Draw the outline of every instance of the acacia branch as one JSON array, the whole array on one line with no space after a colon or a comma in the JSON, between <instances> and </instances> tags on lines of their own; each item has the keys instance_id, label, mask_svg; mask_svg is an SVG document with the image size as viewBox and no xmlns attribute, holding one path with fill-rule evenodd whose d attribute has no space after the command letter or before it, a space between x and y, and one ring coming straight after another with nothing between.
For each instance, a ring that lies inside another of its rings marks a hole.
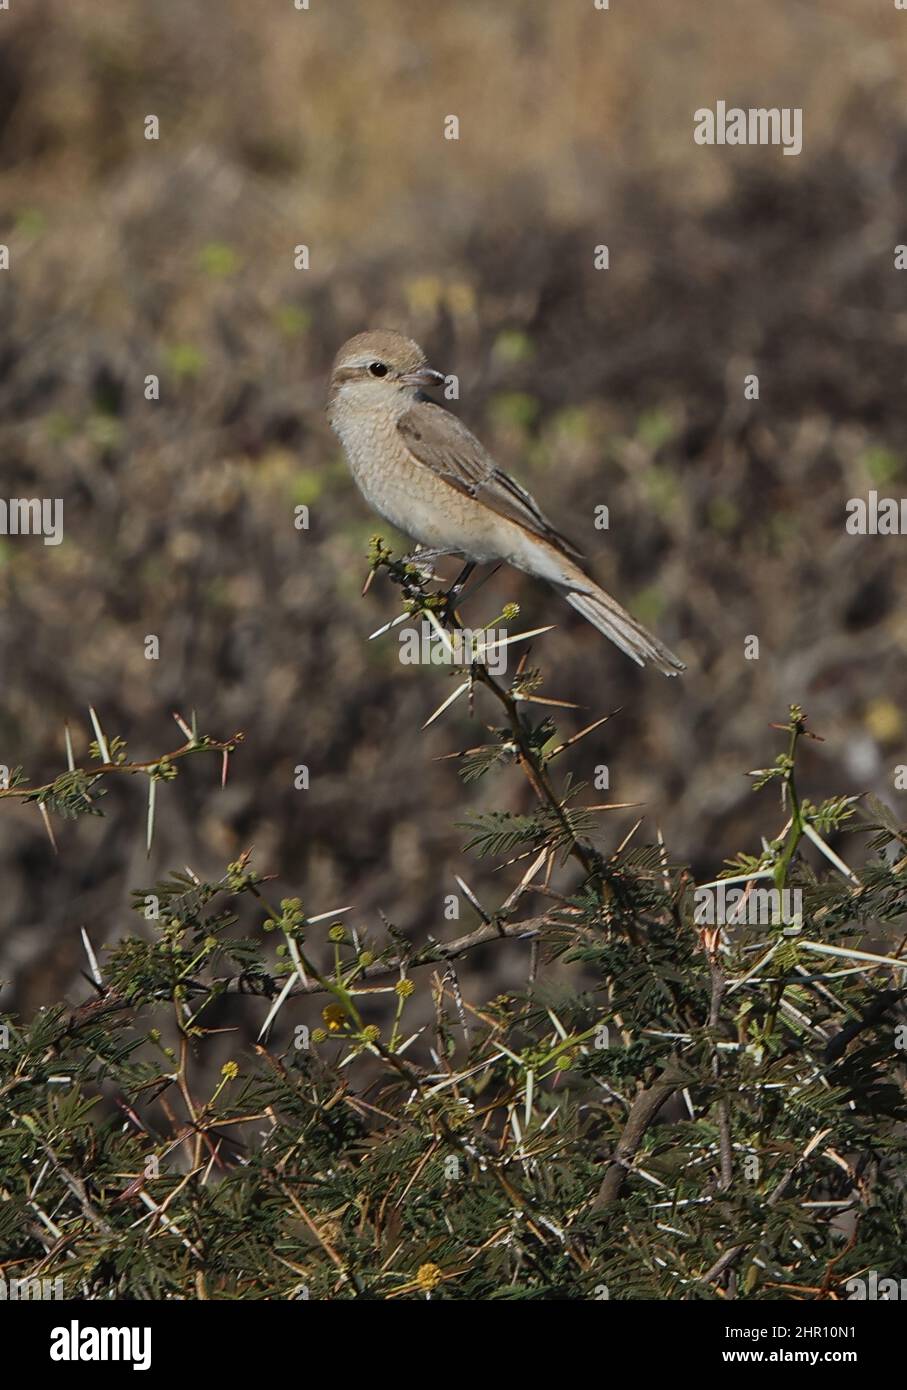
<instances>
[{"instance_id":1,"label":"acacia branch","mask_svg":"<svg viewBox=\"0 0 907 1390\"><path fill-rule=\"evenodd\" d=\"M507 939L536 939L545 927L559 925L548 914L508 924L497 922L482 925L449 943L432 942L410 955L399 953L390 958L380 958L362 969L358 977L344 987L353 994L362 982L397 976L402 967L410 970L427 965L445 963L491 942ZM300 983L289 992L288 998L330 993L330 984L312 979L305 985ZM242 975L216 979L210 988L217 987L223 992L241 991L249 985ZM200 980L183 982L197 992L209 989Z\"/></svg>"},{"instance_id":2,"label":"acacia branch","mask_svg":"<svg viewBox=\"0 0 907 1390\"><path fill-rule=\"evenodd\" d=\"M805 1168L811 1155L830 1132L828 1128L812 1138L800 1158L783 1176L766 1201L766 1210L772 1209L784 1198L794 1181ZM710 1283L717 1279L736 1264L739 1259L755 1242L736 1244L726 1250L705 1274L701 1278L701 1282Z\"/></svg>"},{"instance_id":3,"label":"acacia branch","mask_svg":"<svg viewBox=\"0 0 907 1390\"><path fill-rule=\"evenodd\" d=\"M205 752L231 753L244 739L244 732L238 731L230 739L222 741L215 740L204 737L188 741L175 750L146 761L114 763L106 762L84 768L68 769L61 777L83 777L92 786L100 777L114 773L139 774L149 774L163 764L169 764L194 753ZM59 783L58 779L34 788L23 782L0 790L0 798L14 798L24 802L29 802L55 790Z\"/></svg>"},{"instance_id":4,"label":"acacia branch","mask_svg":"<svg viewBox=\"0 0 907 1390\"><path fill-rule=\"evenodd\" d=\"M646 1133L662 1107L669 1098L683 1083L679 1077L672 1078L667 1067L655 1082L638 1094L631 1108L627 1122L610 1161L591 1209L593 1213L601 1212L615 1202L620 1195L628 1172Z\"/></svg>"},{"instance_id":5,"label":"acacia branch","mask_svg":"<svg viewBox=\"0 0 907 1390\"><path fill-rule=\"evenodd\" d=\"M484 684L501 703L506 713L519 754L519 762L539 801L549 807L561 826L569 843L569 852L581 865L588 877L596 872L594 857L578 838L564 811L563 806L553 790L544 765L532 748L526 735L526 730L514 696L494 679L482 663L476 663L472 669L474 678Z\"/></svg>"}]
</instances>

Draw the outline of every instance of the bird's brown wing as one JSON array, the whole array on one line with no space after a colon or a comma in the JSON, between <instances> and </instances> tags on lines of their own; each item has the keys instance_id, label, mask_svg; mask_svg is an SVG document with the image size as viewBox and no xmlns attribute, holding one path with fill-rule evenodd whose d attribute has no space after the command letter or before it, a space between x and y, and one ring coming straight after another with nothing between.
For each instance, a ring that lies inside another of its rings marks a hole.
<instances>
[{"instance_id":1,"label":"bird's brown wing","mask_svg":"<svg viewBox=\"0 0 907 1390\"><path fill-rule=\"evenodd\" d=\"M581 552L549 523L530 494L494 463L477 438L452 414L429 400L417 403L400 417L397 427L410 452L417 460L459 491L482 502L500 515L511 520L575 558L582 558Z\"/></svg>"}]
</instances>

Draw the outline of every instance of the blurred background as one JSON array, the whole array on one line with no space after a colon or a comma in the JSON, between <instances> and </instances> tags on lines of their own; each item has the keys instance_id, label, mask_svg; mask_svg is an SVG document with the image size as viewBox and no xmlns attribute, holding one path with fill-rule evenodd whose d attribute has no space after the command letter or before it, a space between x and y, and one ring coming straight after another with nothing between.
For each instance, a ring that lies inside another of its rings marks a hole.
<instances>
[{"instance_id":1,"label":"blurred background","mask_svg":"<svg viewBox=\"0 0 907 1390\"><path fill-rule=\"evenodd\" d=\"M893 248L907 239L907 14L862 0L718 0L691 8L644 0L596 11L591 0L425 3L415 0L254 1L39 0L0 14L0 239L10 247L10 269L0 275L0 417L3 497L63 497L64 544L0 537L0 762L43 782L64 768L64 721L71 722L78 761L87 758L89 704L139 759L179 746L174 709L216 738L246 731L223 792L218 759L197 759L159 793L155 846L146 860L144 783L111 786L104 818L57 824L54 855L35 807L0 806L0 973L4 1007L32 1012L78 982L83 924L97 945L141 928L128 897L172 867L215 876L244 849L313 913L352 902L358 926L379 929L382 913L417 942L467 929L442 917L457 872L493 907L519 874L464 857L462 821L475 809L529 805L518 770L464 787L444 753L482 741L464 701L424 734L419 726L452 687L444 669L400 665L396 638L365 639L399 610L398 592L382 579L362 598L369 535L399 542L366 511L322 416L327 373L338 345L364 327L395 326L422 342L433 364L460 376L458 412L588 556L592 572L689 663L679 682L640 671L544 588L502 572L463 611L477 625L518 601L521 627L558 623L532 650L553 696L583 705L560 722L567 734L619 705L624 711L560 762L581 781L608 765L612 799L646 805L602 818L601 845L617 845L637 816L702 878L782 825L770 792L754 797L745 774L780 751L769 725L798 700L826 742L808 746L807 793L875 791L898 807L894 768L907 760L904 700L906 541L844 533L848 498L905 492L907 303ZM695 145L692 112L716 104L803 107L803 152ZM744 400L746 374L759 374L760 400ZM160 401L145 400L146 375L160 377ZM459 117L460 140L444 140L446 116ZM309 246L310 269L294 269L296 245ZM297 764L310 768L309 790L293 788ZM298 504L311 508L308 532L293 525ZM593 268L599 244L610 247L610 270ZM146 660L146 635L160 637L160 660ZM759 637L759 660L743 659L746 637ZM610 507L610 531L593 525L600 504ZM145 140L146 116L158 116L160 139Z\"/></svg>"}]
</instances>

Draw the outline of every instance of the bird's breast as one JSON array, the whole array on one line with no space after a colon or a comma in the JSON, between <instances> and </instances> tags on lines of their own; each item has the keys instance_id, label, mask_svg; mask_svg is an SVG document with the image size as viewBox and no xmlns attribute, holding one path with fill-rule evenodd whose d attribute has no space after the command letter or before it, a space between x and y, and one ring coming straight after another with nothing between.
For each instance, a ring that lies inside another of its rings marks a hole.
<instances>
[{"instance_id":1,"label":"bird's breast","mask_svg":"<svg viewBox=\"0 0 907 1390\"><path fill-rule=\"evenodd\" d=\"M356 484L370 505L391 524L426 547L466 555L479 561L501 558L500 520L489 510L443 481L431 468L414 458L397 431L395 420L371 419L351 421L333 420L334 427L341 440Z\"/></svg>"}]
</instances>

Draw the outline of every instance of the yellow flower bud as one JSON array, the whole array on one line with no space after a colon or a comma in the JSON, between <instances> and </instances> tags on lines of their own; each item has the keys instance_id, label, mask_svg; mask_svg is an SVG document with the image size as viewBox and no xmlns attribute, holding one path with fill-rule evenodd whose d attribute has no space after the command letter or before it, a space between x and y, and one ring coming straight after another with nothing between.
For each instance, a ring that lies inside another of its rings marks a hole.
<instances>
[{"instance_id":1,"label":"yellow flower bud","mask_svg":"<svg viewBox=\"0 0 907 1390\"><path fill-rule=\"evenodd\" d=\"M340 1004L333 1003L326 1006L322 1012L322 1017L330 1033L335 1033L340 1031L346 1021L346 1012Z\"/></svg>"},{"instance_id":2,"label":"yellow flower bud","mask_svg":"<svg viewBox=\"0 0 907 1390\"><path fill-rule=\"evenodd\" d=\"M419 1267L416 1277L416 1282L421 1291L430 1292L435 1289L442 1280L443 1274L440 1268L435 1263L425 1263Z\"/></svg>"}]
</instances>

